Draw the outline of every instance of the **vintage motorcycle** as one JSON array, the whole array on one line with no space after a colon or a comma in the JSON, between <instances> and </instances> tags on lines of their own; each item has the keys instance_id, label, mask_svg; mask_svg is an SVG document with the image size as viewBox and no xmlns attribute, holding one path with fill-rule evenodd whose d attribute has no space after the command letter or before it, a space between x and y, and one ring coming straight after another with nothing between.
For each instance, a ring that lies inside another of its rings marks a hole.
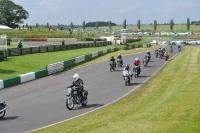
<instances>
[{"instance_id":1,"label":"vintage motorcycle","mask_svg":"<svg viewBox=\"0 0 200 133\"><path fill-rule=\"evenodd\" d=\"M170 53L172 53L173 52L173 48L171 46L169 49Z\"/></svg>"},{"instance_id":2,"label":"vintage motorcycle","mask_svg":"<svg viewBox=\"0 0 200 133\"><path fill-rule=\"evenodd\" d=\"M118 57L117 61L118 69L120 66L121 68L123 64L122 63L122 59L119 59Z\"/></svg>"},{"instance_id":3,"label":"vintage motorcycle","mask_svg":"<svg viewBox=\"0 0 200 133\"><path fill-rule=\"evenodd\" d=\"M125 86L129 85L131 80L130 79L130 75L132 75L132 72L130 71L125 70L123 71L123 75L125 82Z\"/></svg>"},{"instance_id":4,"label":"vintage motorcycle","mask_svg":"<svg viewBox=\"0 0 200 133\"><path fill-rule=\"evenodd\" d=\"M88 91L84 88L82 93L83 97L83 99L81 102L81 97L78 93L77 89L75 88L67 88L68 90L68 95L66 95L66 107L70 110L72 110L73 109L75 104L79 105L86 106L88 101Z\"/></svg>"},{"instance_id":5,"label":"vintage motorcycle","mask_svg":"<svg viewBox=\"0 0 200 133\"><path fill-rule=\"evenodd\" d=\"M161 50L159 53L161 60L163 58L164 54L163 50L162 52Z\"/></svg>"},{"instance_id":6,"label":"vintage motorcycle","mask_svg":"<svg viewBox=\"0 0 200 133\"><path fill-rule=\"evenodd\" d=\"M135 78L139 76L139 66L134 66L133 69L133 73L134 71Z\"/></svg>"},{"instance_id":7,"label":"vintage motorcycle","mask_svg":"<svg viewBox=\"0 0 200 133\"><path fill-rule=\"evenodd\" d=\"M143 59L143 63L144 67L147 67L148 63L148 61L147 57L144 57Z\"/></svg>"},{"instance_id":8,"label":"vintage motorcycle","mask_svg":"<svg viewBox=\"0 0 200 133\"><path fill-rule=\"evenodd\" d=\"M156 59L158 56L158 51L155 51Z\"/></svg>"},{"instance_id":9,"label":"vintage motorcycle","mask_svg":"<svg viewBox=\"0 0 200 133\"><path fill-rule=\"evenodd\" d=\"M111 72L115 70L115 63L112 61L109 62L110 66L110 70Z\"/></svg>"},{"instance_id":10,"label":"vintage motorcycle","mask_svg":"<svg viewBox=\"0 0 200 133\"><path fill-rule=\"evenodd\" d=\"M6 110L8 107L3 99L0 99L0 119L1 119L5 116Z\"/></svg>"}]
</instances>

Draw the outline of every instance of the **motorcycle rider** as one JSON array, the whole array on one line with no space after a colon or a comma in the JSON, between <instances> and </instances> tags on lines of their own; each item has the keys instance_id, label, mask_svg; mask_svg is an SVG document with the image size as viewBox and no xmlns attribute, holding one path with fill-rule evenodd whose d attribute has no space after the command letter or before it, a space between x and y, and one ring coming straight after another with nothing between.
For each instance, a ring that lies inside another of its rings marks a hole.
<instances>
[{"instance_id":1,"label":"motorcycle rider","mask_svg":"<svg viewBox=\"0 0 200 133\"><path fill-rule=\"evenodd\" d=\"M130 74L131 72L130 72L131 71L128 64L125 66L125 68L124 68L124 72L125 70L128 71L129 74L130 80L132 80L132 76L133 76L133 74ZM124 76L123 76L124 77ZM125 78L124 79L125 79Z\"/></svg>"},{"instance_id":2,"label":"motorcycle rider","mask_svg":"<svg viewBox=\"0 0 200 133\"><path fill-rule=\"evenodd\" d=\"M76 74L73 76L73 80L72 84L67 88L70 88L75 87L75 88L80 96L81 98L81 102L83 102L83 97L82 93L84 88L83 85L84 85L83 81L78 74Z\"/></svg>"},{"instance_id":3,"label":"motorcycle rider","mask_svg":"<svg viewBox=\"0 0 200 133\"><path fill-rule=\"evenodd\" d=\"M111 61L114 63L115 69L116 67L116 63L114 57L112 56L110 60Z\"/></svg>"},{"instance_id":4,"label":"motorcycle rider","mask_svg":"<svg viewBox=\"0 0 200 133\"><path fill-rule=\"evenodd\" d=\"M149 55L148 59L150 60L151 58L151 54L148 50L146 54L147 55Z\"/></svg>"},{"instance_id":5,"label":"motorcycle rider","mask_svg":"<svg viewBox=\"0 0 200 133\"><path fill-rule=\"evenodd\" d=\"M120 59L122 63L123 66L123 62L121 54L119 53L117 57L117 59Z\"/></svg>"},{"instance_id":6,"label":"motorcycle rider","mask_svg":"<svg viewBox=\"0 0 200 133\"><path fill-rule=\"evenodd\" d=\"M172 52L173 50L173 46L171 44L170 48Z\"/></svg>"},{"instance_id":7,"label":"motorcycle rider","mask_svg":"<svg viewBox=\"0 0 200 133\"><path fill-rule=\"evenodd\" d=\"M166 50L165 47L162 48L163 54Z\"/></svg>"},{"instance_id":8,"label":"motorcycle rider","mask_svg":"<svg viewBox=\"0 0 200 133\"><path fill-rule=\"evenodd\" d=\"M168 60L169 56L169 52L167 50L164 54L164 58L165 56Z\"/></svg>"},{"instance_id":9,"label":"motorcycle rider","mask_svg":"<svg viewBox=\"0 0 200 133\"><path fill-rule=\"evenodd\" d=\"M136 57L133 63L131 64L134 66L138 66L138 71L140 75L141 70L140 65L141 67L141 63L140 60ZM133 67L133 69L134 69L134 68Z\"/></svg>"},{"instance_id":10,"label":"motorcycle rider","mask_svg":"<svg viewBox=\"0 0 200 133\"><path fill-rule=\"evenodd\" d=\"M178 45L178 49L182 50L181 49L181 47L179 43Z\"/></svg>"}]
</instances>

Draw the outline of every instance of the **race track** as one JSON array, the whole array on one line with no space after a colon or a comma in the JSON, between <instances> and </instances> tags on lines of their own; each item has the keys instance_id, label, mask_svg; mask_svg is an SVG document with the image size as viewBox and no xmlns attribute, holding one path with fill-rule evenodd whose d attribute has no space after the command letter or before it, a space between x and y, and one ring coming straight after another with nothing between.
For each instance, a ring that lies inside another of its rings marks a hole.
<instances>
[{"instance_id":1,"label":"race track","mask_svg":"<svg viewBox=\"0 0 200 133\"><path fill-rule=\"evenodd\" d=\"M125 86L124 81L122 77L122 72L123 68L117 68L115 72L110 72L109 69L108 61L106 61L87 66L73 70L64 72L59 74L50 76L40 79L24 83L16 86L1 90L0 93L0 97L5 100L9 107L4 118L5 119L0 120L0 133L20 133L25 132L46 126L71 118L104 106L120 98L130 92L133 91L146 80L150 77L160 68L167 62L164 59L156 58L153 51L151 51L152 57L147 68L141 67L142 72L138 78L133 78L129 86ZM78 73L84 81L85 87L89 93L89 99L87 107L81 107L80 105L76 105L74 110L70 111L66 108L65 103L67 91L65 86L71 85L72 81L72 76L76 73ZM136 53L138 54L128 55L122 57L125 64L131 65L131 62L137 57L141 60L145 53ZM177 46L174 46L174 52L170 54L170 59L178 53Z\"/></svg>"}]
</instances>

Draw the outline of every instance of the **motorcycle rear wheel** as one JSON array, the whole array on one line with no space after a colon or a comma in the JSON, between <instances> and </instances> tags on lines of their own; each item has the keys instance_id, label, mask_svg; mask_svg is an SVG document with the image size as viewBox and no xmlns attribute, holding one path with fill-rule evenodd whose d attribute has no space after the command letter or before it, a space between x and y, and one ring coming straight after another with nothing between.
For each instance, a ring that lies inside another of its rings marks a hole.
<instances>
[{"instance_id":1,"label":"motorcycle rear wheel","mask_svg":"<svg viewBox=\"0 0 200 133\"><path fill-rule=\"evenodd\" d=\"M68 98L67 100L66 98L66 107L70 110L72 110L74 107L74 101L73 100Z\"/></svg>"},{"instance_id":2,"label":"motorcycle rear wheel","mask_svg":"<svg viewBox=\"0 0 200 133\"><path fill-rule=\"evenodd\" d=\"M5 110L2 112L0 112L0 119L4 117L6 112ZM2 104L1 106L0 104L0 110L4 109L3 108Z\"/></svg>"}]
</instances>

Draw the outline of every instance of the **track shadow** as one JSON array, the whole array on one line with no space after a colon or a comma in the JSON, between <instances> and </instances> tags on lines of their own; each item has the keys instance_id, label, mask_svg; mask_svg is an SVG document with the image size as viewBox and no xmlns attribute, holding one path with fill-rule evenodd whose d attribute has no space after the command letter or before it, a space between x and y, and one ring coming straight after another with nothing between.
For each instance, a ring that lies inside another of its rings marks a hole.
<instances>
[{"instance_id":1,"label":"track shadow","mask_svg":"<svg viewBox=\"0 0 200 133\"><path fill-rule=\"evenodd\" d=\"M120 70L118 69L114 71L113 72L123 71L124 70Z\"/></svg>"},{"instance_id":2,"label":"track shadow","mask_svg":"<svg viewBox=\"0 0 200 133\"><path fill-rule=\"evenodd\" d=\"M152 76L141 75L136 78L139 78L150 77Z\"/></svg>"},{"instance_id":3,"label":"track shadow","mask_svg":"<svg viewBox=\"0 0 200 133\"><path fill-rule=\"evenodd\" d=\"M88 105L84 106L79 105L75 108L72 110L77 110L85 108L89 108L100 107L104 106L104 104L86 104Z\"/></svg>"},{"instance_id":4,"label":"track shadow","mask_svg":"<svg viewBox=\"0 0 200 133\"><path fill-rule=\"evenodd\" d=\"M140 83L130 83L129 86L136 86L142 84ZM134 82L134 81L133 80L133 82Z\"/></svg>"},{"instance_id":5,"label":"track shadow","mask_svg":"<svg viewBox=\"0 0 200 133\"><path fill-rule=\"evenodd\" d=\"M0 120L0 121L4 121L13 120L17 119L19 116L12 116L10 117L5 117L1 119Z\"/></svg>"},{"instance_id":6,"label":"track shadow","mask_svg":"<svg viewBox=\"0 0 200 133\"><path fill-rule=\"evenodd\" d=\"M151 61L151 60L148 62L154 62L156 61Z\"/></svg>"},{"instance_id":7,"label":"track shadow","mask_svg":"<svg viewBox=\"0 0 200 133\"><path fill-rule=\"evenodd\" d=\"M145 66L148 68L149 67L156 67L154 66L147 66L149 65Z\"/></svg>"}]
</instances>

